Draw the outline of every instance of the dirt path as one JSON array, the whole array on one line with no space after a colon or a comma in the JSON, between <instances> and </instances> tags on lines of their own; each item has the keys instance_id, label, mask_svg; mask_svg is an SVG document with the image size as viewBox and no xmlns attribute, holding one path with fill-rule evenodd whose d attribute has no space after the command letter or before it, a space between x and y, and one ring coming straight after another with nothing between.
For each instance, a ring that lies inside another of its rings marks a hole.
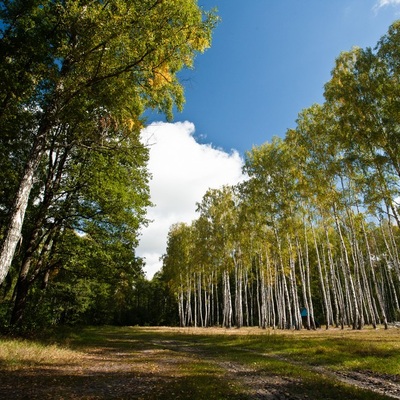
<instances>
[{"instance_id":1,"label":"dirt path","mask_svg":"<svg viewBox=\"0 0 400 400\"><path fill-rule=\"evenodd\" d=\"M365 371L361 372L351 371L336 371L319 366L314 366L271 354L261 354L265 357L278 359L285 362L302 367L311 371L331 377L343 383L367 390L396 399L400 399L400 381L397 377Z\"/></svg>"},{"instance_id":2,"label":"dirt path","mask_svg":"<svg viewBox=\"0 0 400 400\"><path fill-rule=\"evenodd\" d=\"M197 395L196 399L265 400L292 400L324 398L322 393L311 393L304 389L304 382L290 374L272 374L262 368L243 363L238 356L233 360L221 357L206 346L197 345L184 340L151 340L143 344L137 339L118 340L110 338L107 346L83 348L76 360L63 363L41 364L19 366L14 369L2 369L0 359L0 399L50 399L54 400L69 399L89 400L112 399L139 399L143 400L166 399L192 399L191 393L196 390L201 394L203 389L196 387L201 377L204 385L211 388L211 395ZM317 366L312 366L267 353L262 356L291 365L300 366L315 375L333 377L337 382L341 382L400 400L400 381L394 381L393 377L366 373L344 372L336 372ZM192 371L188 372L192 365L201 366L194 379ZM237 349L241 351L250 351L245 349Z\"/></svg>"},{"instance_id":3,"label":"dirt path","mask_svg":"<svg viewBox=\"0 0 400 400\"><path fill-rule=\"evenodd\" d=\"M247 388L248 395L253 399L280 400L291 400L304 399L304 396L295 394L293 389L301 385L301 380L275 375L262 374L260 371L237 362L228 361L224 362L213 361L225 370L229 379L239 381L240 385ZM355 386L358 388L374 392L389 398L400 399L400 380L392 376L380 375L371 372L335 371L319 366L313 366L272 354L263 353L262 356L298 366L313 372L333 378L348 385ZM203 358L210 357L209 353L205 354L198 349L189 345L183 347L181 342L177 343L166 343L167 346L172 347L180 351L198 354ZM241 351L254 353L256 352L246 349L241 349Z\"/></svg>"},{"instance_id":4,"label":"dirt path","mask_svg":"<svg viewBox=\"0 0 400 400\"><path fill-rule=\"evenodd\" d=\"M400 399L400 383L398 380L394 380L394 377L390 376L380 375L370 372L363 372L365 373L351 371L345 372L330 372L329 373L333 374L337 379L348 384L353 385L365 389L370 390L376 393L382 394L395 399ZM327 373L326 369L323 373Z\"/></svg>"},{"instance_id":5,"label":"dirt path","mask_svg":"<svg viewBox=\"0 0 400 400\"><path fill-rule=\"evenodd\" d=\"M225 382L229 382L242 388L244 393L240 398L245 399L282 400L298 400L305 398L289 392L296 392L295 387L302 383L298 380L276 375L262 374L260 371L238 362L228 361L222 361L208 351L204 351L199 347L194 347L191 342L173 341L157 341L156 345L161 345L179 353L194 355L197 359L206 360L222 369Z\"/></svg>"}]
</instances>

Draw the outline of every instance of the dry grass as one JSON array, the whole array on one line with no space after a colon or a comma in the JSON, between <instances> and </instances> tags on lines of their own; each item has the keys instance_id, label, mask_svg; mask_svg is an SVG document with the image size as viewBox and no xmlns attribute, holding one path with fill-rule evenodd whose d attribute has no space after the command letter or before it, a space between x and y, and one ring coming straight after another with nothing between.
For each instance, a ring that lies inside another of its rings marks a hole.
<instances>
[{"instance_id":1,"label":"dry grass","mask_svg":"<svg viewBox=\"0 0 400 400\"><path fill-rule=\"evenodd\" d=\"M82 358L82 354L80 352L56 345L48 345L32 341L16 339L0 339L0 360L2 369L17 369L23 367L39 365L55 365L61 363L76 363Z\"/></svg>"},{"instance_id":2,"label":"dry grass","mask_svg":"<svg viewBox=\"0 0 400 400\"><path fill-rule=\"evenodd\" d=\"M139 329L144 332L174 333L178 334L201 335L231 335L246 336L250 335L259 336L271 335L308 338L319 337L335 337L339 338L343 337L354 338L360 337L382 338L399 337L400 333L400 328L394 327L390 327L386 330L380 325L376 330L368 326L361 330L355 330L349 327L342 328L336 328L309 330L304 329L300 330L282 330L269 328L265 329L261 329L257 327L243 327L239 329L235 328L207 327L208 328L192 327L133 327L130 329Z\"/></svg>"}]
</instances>

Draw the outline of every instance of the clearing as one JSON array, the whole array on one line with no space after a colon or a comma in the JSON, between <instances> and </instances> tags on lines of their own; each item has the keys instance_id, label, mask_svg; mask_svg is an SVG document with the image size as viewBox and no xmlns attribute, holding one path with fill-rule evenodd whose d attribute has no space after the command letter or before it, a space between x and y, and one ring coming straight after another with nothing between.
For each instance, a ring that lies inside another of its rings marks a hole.
<instances>
[{"instance_id":1,"label":"clearing","mask_svg":"<svg viewBox=\"0 0 400 400\"><path fill-rule=\"evenodd\" d=\"M38 341L0 338L0 399L85 399L89 400L112 399L231 399L235 400L244 399L400 399L400 330L396 328L358 331L349 330L278 331L247 328L226 330L221 328L92 327L79 330L65 331L49 339Z\"/></svg>"}]
</instances>

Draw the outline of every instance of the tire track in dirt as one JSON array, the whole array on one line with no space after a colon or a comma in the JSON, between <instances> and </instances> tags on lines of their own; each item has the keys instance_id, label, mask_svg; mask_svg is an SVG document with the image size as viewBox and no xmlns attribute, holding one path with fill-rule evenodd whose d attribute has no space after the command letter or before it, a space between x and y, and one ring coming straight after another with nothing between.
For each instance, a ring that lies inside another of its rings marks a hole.
<instances>
[{"instance_id":1,"label":"tire track in dirt","mask_svg":"<svg viewBox=\"0 0 400 400\"><path fill-rule=\"evenodd\" d=\"M242 387L246 388L249 396L253 399L280 400L299 400L305 398L293 394L293 389L297 386L301 386L301 380L293 378L264 374L260 371L238 362L228 361L218 361L215 356L210 355L210 351L203 351L198 347L193 347L193 343L180 341L163 341L157 343L169 348L170 350L195 354L212 361L218 366L225 370L227 379L238 382ZM340 382L395 399L400 399L400 378L394 376L386 375L365 371L336 371L320 366L312 365L275 354L265 353L261 353L249 349L241 348L237 350L248 352L267 358L284 362L301 367L311 372L332 378ZM290 386L292 390L287 390Z\"/></svg>"},{"instance_id":2,"label":"tire track in dirt","mask_svg":"<svg viewBox=\"0 0 400 400\"><path fill-rule=\"evenodd\" d=\"M245 391L245 398L259 400L304 400L304 396L298 396L294 394L297 386L301 385L301 381L298 379L267 374L238 362L218 360L215 355L211 355L209 350L204 351L199 347L194 347L192 342L174 341L158 341L154 343L175 352L190 354L194 355L198 358L209 361L220 368L225 371L225 380L237 384L241 389Z\"/></svg>"},{"instance_id":3,"label":"tire track in dirt","mask_svg":"<svg viewBox=\"0 0 400 400\"><path fill-rule=\"evenodd\" d=\"M328 371L331 373L339 380L346 383L362 388L370 390L376 393L382 394L395 399L400 399L400 382L394 380L394 377L390 378L369 372L368 373L364 372L348 371L344 372L334 371Z\"/></svg>"},{"instance_id":4,"label":"tire track in dirt","mask_svg":"<svg viewBox=\"0 0 400 400\"><path fill-rule=\"evenodd\" d=\"M269 375L263 374L251 368L246 367L236 362L226 361L228 362L217 362L216 364L227 372L227 378L239 382L242 388L245 388L248 396L252 399L265 400L299 400L305 398L290 394L288 388L296 386L301 383L300 381L276 375Z\"/></svg>"},{"instance_id":5,"label":"tire track in dirt","mask_svg":"<svg viewBox=\"0 0 400 400\"><path fill-rule=\"evenodd\" d=\"M307 369L307 370L325 375L347 384L363 389L369 390L388 397L396 399L400 399L400 379L395 376L384 375L366 371L336 371L321 366L317 366L304 363L274 354L260 353L247 349L241 349L242 351L251 352L255 354L261 355L264 357L274 359L292 364L293 365L300 366Z\"/></svg>"},{"instance_id":6,"label":"tire track in dirt","mask_svg":"<svg viewBox=\"0 0 400 400\"><path fill-rule=\"evenodd\" d=\"M145 400L171 398L191 398L189 397L170 397L169 388L184 378L186 364L204 361L218 368L217 384L224 388L232 387L232 393L238 393L234 400L300 400L316 398L313 394L305 388L306 382L299 378L270 373L265 369L247 364L239 358L229 359L208 346L204 347L199 343L183 340L151 340L142 348L121 347L113 342L107 347L94 347L81 353L79 358L70 362L55 364L27 365L18 369L0 370L0 398L20 400L25 399L43 399L60 400L64 399L95 400L107 399L111 400L132 399ZM239 353L249 352L255 355L297 366L320 376L355 387L377 393L393 399L400 399L400 378L396 376L377 374L366 371L335 371L327 367L312 365L277 354L260 352L247 348L236 348ZM322 398L323 393L318 393L317 398Z\"/></svg>"}]
</instances>

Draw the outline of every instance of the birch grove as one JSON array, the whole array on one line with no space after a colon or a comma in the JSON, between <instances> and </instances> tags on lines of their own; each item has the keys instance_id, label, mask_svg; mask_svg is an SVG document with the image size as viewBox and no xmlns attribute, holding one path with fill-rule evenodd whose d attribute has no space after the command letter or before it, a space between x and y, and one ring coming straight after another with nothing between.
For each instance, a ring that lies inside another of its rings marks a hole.
<instances>
[{"instance_id":1,"label":"birch grove","mask_svg":"<svg viewBox=\"0 0 400 400\"><path fill-rule=\"evenodd\" d=\"M400 320L400 242L399 219L400 177L400 120L399 116L400 22L395 22L374 50L354 49L339 56L330 80L325 87L325 102L321 105L314 105L299 114L296 128L288 131L284 139L276 138L246 153L244 172L249 176L247 181L234 187L209 190L198 205L199 219L190 225L172 226L162 272L167 271L179 302L181 325L257 326L285 329L314 329L319 326L361 329L366 325L386 327ZM186 240L185 247L173 246L179 241Z\"/></svg>"}]
</instances>

